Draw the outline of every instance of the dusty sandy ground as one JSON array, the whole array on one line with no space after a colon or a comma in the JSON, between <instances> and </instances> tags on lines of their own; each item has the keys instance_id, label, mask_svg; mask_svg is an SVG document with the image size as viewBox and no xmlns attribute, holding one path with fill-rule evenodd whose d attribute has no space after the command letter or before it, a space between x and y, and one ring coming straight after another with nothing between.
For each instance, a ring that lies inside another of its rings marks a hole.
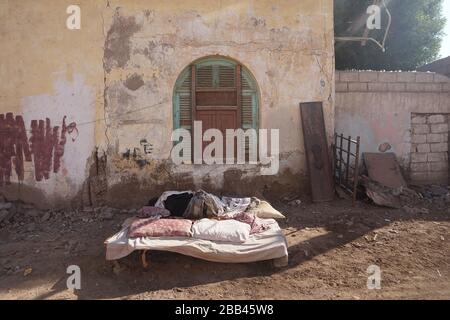
<instances>
[{"instance_id":1,"label":"dusty sandy ground","mask_svg":"<svg viewBox=\"0 0 450 320\"><path fill-rule=\"evenodd\" d=\"M15 222L0 227L0 299L393 299L450 299L450 211L446 208L431 208L428 214L409 214L400 209L387 209L360 202L353 208L348 200L339 200L326 204L303 204L297 207L280 204L274 206L287 215L288 219L280 223L289 242L289 266L275 270L268 261L248 264L222 264L208 262L172 253L150 252L150 267L145 269L141 266L139 253L135 253L121 260L119 270L106 261L103 241L118 230L121 222L134 212L123 212L112 215L94 211L54 212L43 218L41 214L16 212ZM66 267L73 264L80 265L82 289L75 292L66 288ZM366 285L368 275L366 270L372 263L381 267L381 290L368 290Z\"/></svg>"}]
</instances>

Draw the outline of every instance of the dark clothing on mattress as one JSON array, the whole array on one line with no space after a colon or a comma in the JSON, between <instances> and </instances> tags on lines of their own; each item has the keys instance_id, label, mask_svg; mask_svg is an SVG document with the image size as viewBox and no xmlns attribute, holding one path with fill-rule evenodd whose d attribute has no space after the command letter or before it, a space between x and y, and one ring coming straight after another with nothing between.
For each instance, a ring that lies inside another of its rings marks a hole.
<instances>
[{"instance_id":1,"label":"dark clothing on mattress","mask_svg":"<svg viewBox=\"0 0 450 320\"><path fill-rule=\"evenodd\" d=\"M192 194L188 193L180 193L182 194L178 194L170 195L164 202L164 207L170 211L172 216L182 217L187 207L193 196Z\"/></svg>"}]
</instances>

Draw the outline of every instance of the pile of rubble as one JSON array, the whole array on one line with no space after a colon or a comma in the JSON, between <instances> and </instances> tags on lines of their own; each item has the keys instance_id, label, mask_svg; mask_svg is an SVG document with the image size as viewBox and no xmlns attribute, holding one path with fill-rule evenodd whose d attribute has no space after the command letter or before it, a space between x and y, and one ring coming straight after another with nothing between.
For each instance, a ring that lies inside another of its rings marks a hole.
<instances>
[{"instance_id":1,"label":"pile of rubble","mask_svg":"<svg viewBox=\"0 0 450 320\"><path fill-rule=\"evenodd\" d=\"M430 213L426 206L431 206L447 210L446 212L450 213L450 190L448 186L431 185L423 186L408 185L403 177L394 153L385 154L363 153L366 175L362 175L361 179L361 183L364 188L366 196L372 200L377 205L393 208L402 208L409 213L413 214L418 213Z\"/></svg>"},{"instance_id":2,"label":"pile of rubble","mask_svg":"<svg viewBox=\"0 0 450 320\"><path fill-rule=\"evenodd\" d=\"M88 207L81 209L55 209L41 210L30 204L24 203L20 201L8 201L0 196L0 229L7 228L18 228L23 232L30 232L37 231L42 224L56 222L61 223L68 228L73 224L77 222L84 223L90 223L95 221L112 220L117 215L134 215L137 213L136 209L124 210L104 206L100 207Z\"/></svg>"},{"instance_id":3,"label":"pile of rubble","mask_svg":"<svg viewBox=\"0 0 450 320\"><path fill-rule=\"evenodd\" d=\"M420 194L421 198L430 203L445 205L450 206L450 186L428 185L430 186L414 186L413 188Z\"/></svg>"}]
</instances>

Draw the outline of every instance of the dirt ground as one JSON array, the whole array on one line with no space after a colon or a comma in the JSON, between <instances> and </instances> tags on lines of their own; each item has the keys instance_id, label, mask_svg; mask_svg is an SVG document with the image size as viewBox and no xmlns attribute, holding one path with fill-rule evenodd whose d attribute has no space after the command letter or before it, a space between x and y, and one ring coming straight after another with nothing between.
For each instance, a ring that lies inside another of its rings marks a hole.
<instances>
[{"instance_id":1,"label":"dirt ground","mask_svg":"<svg viewBox=\"0 0 450 320\"><path fill-rule=\"evenodd\" d=\"M289 243L289 266L276 270L268 261L248 264L226 264L214 263L172 253L149 252L150 268L144 269L140 263L140 254L134 253L120 261L120 269L105 261L104 240L119 230L120 224L135 211L104 212L104 208L79 211L37 212L33 209L19 208L12 223L2 223L0 231L0 299L450 299L450 211L447 207L429 207L429 213L407 213L402 209L386 209L360 201L354 208L348 199L325 204L312 204L307 202L295 207L282 203L273 205L288 216L285 221L280 222ZM66 285L67 276L66 268L74 264L81 267L81 290L67 290ZM367 290L368 265L377 264L381 269L381 290Z\"/></svg>"}]
</instances>

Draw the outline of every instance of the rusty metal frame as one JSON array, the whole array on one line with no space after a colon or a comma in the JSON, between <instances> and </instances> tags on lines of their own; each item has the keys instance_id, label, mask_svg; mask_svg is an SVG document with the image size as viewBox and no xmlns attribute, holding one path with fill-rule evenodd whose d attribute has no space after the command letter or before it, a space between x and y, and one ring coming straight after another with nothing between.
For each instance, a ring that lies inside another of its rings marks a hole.
<instances>
[{"instance_id":1,"label":"rusty metal frame","mask_svg":"<svg viewBox=\"0 0 450 320\"><path fill-rule=\"evenodd\" d=\"M334 134L333 153L333 176L336 183L338 185L352 196L352 205L355 205L356 199L359 174L360 150L360 137L358 136L355 141L351 136L346 137L342 134L338 135L337 133ZM351 150L354 149L354 154Z\"/></svg>"}]
</instances>

